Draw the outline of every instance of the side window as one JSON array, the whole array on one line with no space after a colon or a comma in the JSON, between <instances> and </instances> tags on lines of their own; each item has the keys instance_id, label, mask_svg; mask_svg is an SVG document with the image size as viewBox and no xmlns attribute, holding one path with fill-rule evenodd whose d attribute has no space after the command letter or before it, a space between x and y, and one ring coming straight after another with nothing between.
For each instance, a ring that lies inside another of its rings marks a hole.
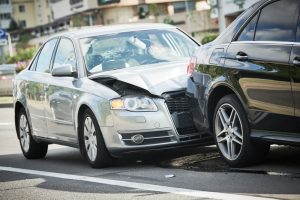
<instances>
[{"instance_id":1,"label":"side window","mask_svg":"<svg viewBox=\"0 0 300 200\"><path fill-rule=\"evenodd\" d=\"M298 19L297 33L296 42L298 42L299 44L300 40L300 13Z\"/></svg>"},{"instance_id":2,"label":"side window","mask_svg":"<svg viewBox=\"0 0 300 200\"><path fill-rule=\"evenodd\" d=\"M250 21L240 34L237 40L238 41L253 41L254 37L255 30L258 17L258 12Z\"/></svg>"},{"instance_id":3,"label":"side window","mask_svg":"<svg viewBox=\"0 0 300 200\"><path fill-rule=\"evenodd\" d=\"M297 20L299 12L299 0L280 0L282 1L277 1L268 5L261 10L260 18L259 19L257 25L255 37L255 41L280 41L295 42L295 32L297 24Z\"/></svg>"},{"instance_id":4,"label":"side window","mask_svg":"<svg viewBox=\"0 0 300 200\"><path fill-rule=\"evenodd\" d=\"M35 69L37 62L40 52L41 51L39 51L34 58L34 59L31 64L29 68L30 71L35 71Z\"/></svg>"},{"instance_id":5,"label":"side window","mask_svg":"<svg viewBox=\"0 0 300 200\"><path fill-rule=\"evenodd\" d=\"M61 65L69 64L74 68L72 69L76 69L76 61L75 50L72 41L68 39L64 38L62 38L59 43L55 57L54 62L53 68L55 68Z\"/></svg>"},{"instance_id":6,"label":"side window","mask_svg":"<svg viewBox=\"0 0 300 200\"><path fill-rule=\"evenodd\" d=\"M36 71L41 72L49 73L49 69L52 55L57 41L57 39L53 39L49 41L43 46L43 47L38 57L37 63L36 66Z\"/></svg>"}]
</instances>

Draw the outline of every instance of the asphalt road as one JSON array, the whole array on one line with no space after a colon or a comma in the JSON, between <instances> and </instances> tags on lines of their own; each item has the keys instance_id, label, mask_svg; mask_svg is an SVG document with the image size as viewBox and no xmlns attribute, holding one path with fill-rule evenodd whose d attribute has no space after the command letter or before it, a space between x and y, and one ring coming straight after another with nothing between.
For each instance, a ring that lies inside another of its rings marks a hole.
<instances>
[{"instance_id":1,"label":"asphalt road","mask_svg":"<svg viewBox=\"0 0 300 200\"><path fill-rule=\"evenodd\" d=\"M119 199L175 199L247 199L264 198L287 199L300 199L300 149L295 147L277 146L272 147L271 153L263 164L241 169L230 169L219 157L214 146L174 150L152 153L133 155L129 157L116 160L113 167L102 169L91 169L77 149L55 145L51 145L46 158L39 160L26 160L22 155L14 129L13 112L12 108L0 108L0 199Z\"/></svg>"}]
</instances>

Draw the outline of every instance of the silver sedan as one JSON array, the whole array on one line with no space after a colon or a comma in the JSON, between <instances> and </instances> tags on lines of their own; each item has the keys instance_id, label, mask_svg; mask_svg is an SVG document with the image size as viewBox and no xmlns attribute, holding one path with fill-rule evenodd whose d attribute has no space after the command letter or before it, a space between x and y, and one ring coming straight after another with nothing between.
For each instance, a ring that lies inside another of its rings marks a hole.
<instances>
[{"instance_id":1,"label":"silver sedan","mask_svg":"<svg viewBox=\"0 0 300 200\"><path fill-rule=\"evenodd\" d=\"M134 24L103 27L94 27L66 33L49 38L38 51L29 66L17 76L14 84L15 118L16 130L24 156L29 159L45 157L49 144L54 143L79 148L83 156L85 156L92 167L103 167L109 165L114 157L136 151L161 149L191 144L197 142L204 144L211 143L211 139L208 134L198 132L195 128L191 112L191 107L185 96L185 89L187 80L186 69L190 57L199 45L193 39L177 28L172 26L159 24Z\"/></svg>"}]
</instances>

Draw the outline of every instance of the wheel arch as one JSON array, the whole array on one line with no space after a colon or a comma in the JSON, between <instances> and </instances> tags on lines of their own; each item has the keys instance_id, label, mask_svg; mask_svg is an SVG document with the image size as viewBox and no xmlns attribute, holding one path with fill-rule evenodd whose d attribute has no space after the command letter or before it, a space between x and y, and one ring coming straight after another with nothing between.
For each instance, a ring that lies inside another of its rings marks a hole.
<instances>
[{"instance_id":1,"label":"wheel arch","mask_svg":"<svg viewBox=\"0 0 300 200\"><path fill-rule=\"evenodd\" d=\"M212 132L212 127L214 112L216 106L220 99L227 95L229 95L231 94L236 96L241 104L248 117L248 110L246 105L242 97L233 87L226 83L221 83L219 84L214 86L209 93L207 103L207 117L210 131Z\"/></svg>"},{"instance_id":2,"label":"wheel arch","mask_svg":"<svg viewBox=\"0 0 300 200\"><path fill-rule=\"evenodd\" d=\"M24 105L24 104L19 101L16 101L14 108L14 115L15 125L15 129L17 134L18 140L20 137L18 133L18 129L19 129L17 121L18 121L18 119L19 113L22 108L24 109L27 115L27 118L29 118L28 112L27 111Z\"/></svg>"},{"instance_id":3,"label":"wheel arch","mask_svg":"<svg viewBox=\"0 0 300 200\"><path fill-rule=\"evenodd\" d=\"M102 117L97 107L94 107L95 105L94 106L89 104L85 102L81 102L83 103L79 106L78 107L76 114L75 122L76 126L75 125L76 129L77 138L80 150L81 152L83 145L81 140L80 142L80 132L81 120L84 114L85 110L89 110L92 112L96 119L102 135L102 137L104 137L103 134L101 126L103 125L103 123L101 119L103 116ZM105 145L106 145L105 139L104 138Z\"/></svg>"}]
</instances>

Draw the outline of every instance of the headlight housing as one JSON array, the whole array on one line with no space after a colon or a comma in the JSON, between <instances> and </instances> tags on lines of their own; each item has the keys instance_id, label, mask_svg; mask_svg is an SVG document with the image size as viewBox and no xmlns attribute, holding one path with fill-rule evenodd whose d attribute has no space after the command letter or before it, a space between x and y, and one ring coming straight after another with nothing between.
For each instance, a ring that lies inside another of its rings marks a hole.
<instances>
[{"instance_id":1,"label":"headlight housing","mask_svg":"<svg viewBox=\"0 0 300 200\"><path fill-rule=\"evenodd\" d=\"M118 98L110 100L111 109L114 110L125 110L137 112L154 112L158 110L158 109L154 102L151 98L144 96L126 96L124 97Z\"/></svg>"}]
</instances>

